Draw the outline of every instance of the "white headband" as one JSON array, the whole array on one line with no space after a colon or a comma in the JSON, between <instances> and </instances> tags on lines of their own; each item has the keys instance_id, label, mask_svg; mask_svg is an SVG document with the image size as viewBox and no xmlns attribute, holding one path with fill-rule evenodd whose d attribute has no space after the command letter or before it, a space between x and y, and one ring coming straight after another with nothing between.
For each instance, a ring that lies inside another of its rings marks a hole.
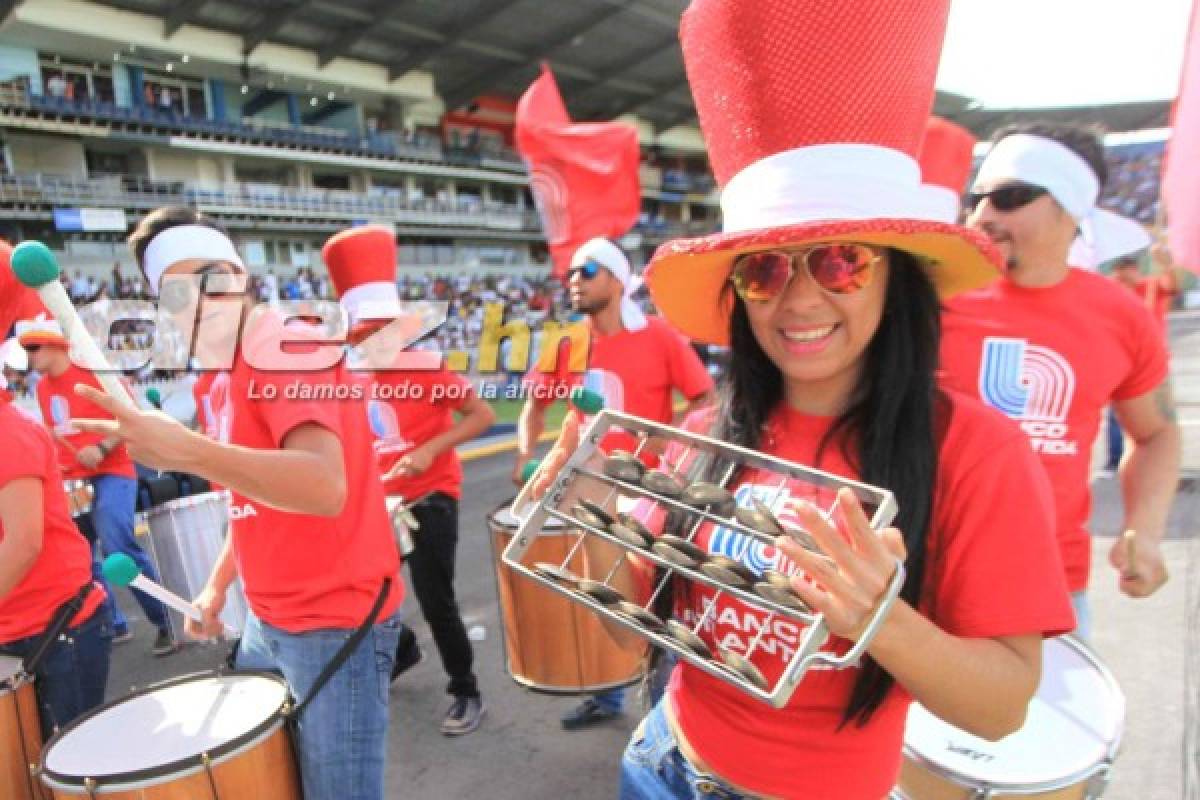
<instances>
[{"instance_id":1,"label":"white headband","mask_svg":"<svg viewBox=\"0 0 1200 800\"><path fill-rule=\"evenodd\" d=\"M1131 256L1150 247L1153 241L1144 226L1136 221L1104 209L1097 209L1093 215L1081 223L1082 233L1073 243L1068 256L1068 265L1093 270L1102 264L1124 256Z\"/></svg>"},{"instance_id":2,"label":"white headband","mask_svg":"<svg viewBox=\"0 0 1200 800\"><path fill-rule=\"evenodd\" d=\"M1069 148L1048 138L1027 134L1014 134L1004 138L994 145L983 161L974 182L975 187L992 189L1003 181L1018 181L1045 188L1063 208L1077 221L1088 216L1094 208L1099 195L1099 182L1094 172L1084 159Z\"/></svg>"},{"instance_id":3,"label":"white headband","mask_svg":"<svg viewBox=\"0 0 1200 800\"><path fill-rule=\"evenodd\" d=\"M143 267L151 292L157 296L162 276L169 267L180 261L191 259L231 262L244 272L245 267L233 244L225 234L209 226L192 224L172 227L164 230L153 237L147 245L143 259Z\"/></svg>"},{"instance_id":4,"label":"white headband","mask_svg":"<svg viewBox=\"0 0 1200 800\"><path fill-rule=\"evenodd\" d=\"M633 295L642 284L641 279L633 274L631 266L623 251L614 243L603 237L597 237L590 240L575 251L571 263L572 267L581 266L586 260L592 260L605 268L622 284L623 290L620 308L622 323L626 330L639 331L647 325L644 313L633 299Z\"/></svg>"}]
</instances>

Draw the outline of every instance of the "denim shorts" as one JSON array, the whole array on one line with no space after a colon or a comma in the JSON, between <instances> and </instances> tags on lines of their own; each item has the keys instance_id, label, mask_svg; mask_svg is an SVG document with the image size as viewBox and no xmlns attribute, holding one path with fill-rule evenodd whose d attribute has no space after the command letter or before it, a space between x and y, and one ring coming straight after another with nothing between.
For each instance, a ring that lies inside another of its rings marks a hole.
<instances>
[{"instance_id":1,"label":"denim shorts","mask_svg":"<svg viewBox=\"0 0 1200 800\"><path fill-rule=\"evenodd\" d=\"M634 733L622 756L619 800L753 800L714 776L700 771L682 755L667 719L663 699L658 702Z\"/></svg>"}]
</instances>

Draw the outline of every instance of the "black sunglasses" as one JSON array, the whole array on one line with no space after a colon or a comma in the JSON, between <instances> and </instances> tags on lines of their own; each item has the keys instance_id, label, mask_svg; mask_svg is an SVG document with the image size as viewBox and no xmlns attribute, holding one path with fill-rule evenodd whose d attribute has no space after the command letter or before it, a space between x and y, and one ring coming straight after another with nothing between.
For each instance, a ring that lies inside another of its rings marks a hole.
<instances>
[{"instance_id":1,"label":"black sunglasses","mask_svg":"<svg viewBox=\"0 0 1200 800\"><path fill-rule=\"evenodd\" d=\"M1045 188L1028 184L1019 183L1005 185L986 192L968 192L966 205L969 210L974 210L982 200L986 198L990 200L993 208L1001 212L1010 212L1026 206L1042 196L1048 193Z\"/></svg>"}]
</instances>

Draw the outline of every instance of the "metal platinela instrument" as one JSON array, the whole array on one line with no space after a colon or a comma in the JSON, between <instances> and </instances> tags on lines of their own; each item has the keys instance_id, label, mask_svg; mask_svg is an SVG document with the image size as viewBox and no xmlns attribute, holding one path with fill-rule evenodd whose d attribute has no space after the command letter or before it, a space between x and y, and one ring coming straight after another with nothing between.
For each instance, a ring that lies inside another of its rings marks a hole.
<instances>
[{"instance_id":1,"label":"metal platinela instrument","mask_svg":"<svg viewBox=\"0 0 1200 800\"><path fill-rule=\"evenodd\" d=\"M522 509L523 521L503 553L503 562L520 574L547 587L609 621L633 631L698 668L777 708L784 706L807 671L815 666L837 669L855 665L875 635L903 584L905 573L900 561L880 605L862 637L843 655L824 648L831 637L823 616L813 612L790 587L790 576L771 570L758 574L736 560L708 552L694 540L706 522L770 546L781 531L813 551L816 543L804 532L781 523L757 497L750 497L746 508L739 508L728 485L744 469L779 478L779 488L797 483L830 493L846 487L855 492L876 532L890 524L898 508L891 492L683 430L604 409L596 417L542 501L530 506L519 497L513 507ZM752 662L761 637L754 639L742 654L704 640L702 635L722 593L766 614L765 630L776 617L798 625L802 633L794 656L772 684ZM715 593L706 610L693 621L659 620L650 609L671 578L706 586ZM628 556L652 563L663 572L645 606L625 597L610 583ZM576 538L563 560L556 564L526 557L546 524L561 525ZM609 570L578 576L566 565L577 564L587 536L603 541L617 557ZM640 441L636 452L605 456L597 444L615 430L631 434ZM670 462L655 471L632 465L651 439L666 446ZM634 502L666 513L666 532L649 530L625 510Z\"/></svg>"}]
</instances>

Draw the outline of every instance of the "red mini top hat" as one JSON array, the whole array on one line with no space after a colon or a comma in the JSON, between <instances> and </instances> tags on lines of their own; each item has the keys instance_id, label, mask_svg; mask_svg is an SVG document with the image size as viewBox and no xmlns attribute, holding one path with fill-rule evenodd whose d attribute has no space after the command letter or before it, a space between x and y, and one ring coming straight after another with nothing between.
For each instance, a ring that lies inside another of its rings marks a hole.
<instances>
[{"instance_id":1,"label":"red mini top hat","mask_svg":"<svg viewBox=\"0 0 1200 800\"><path fill-rule=\"evenodd\" d=\"M330 275L331 281L342 306L350 317L349 339L353 342L380 326L390 322L402 312L395 280L397 265L397 248L394 231L383 225L367 225L347 229L332 236L322 248L322 256Z\"/></svg>"},{"instance_id":2,"label":"red mini top hat","mask_svg":"<svg viewBox=\"0 0 1200 800\"><path fill-rule=\"evenodd\" d=\"M932 116L927 119L924 135L918 156L923 182L927 185L930 196L943 205L944 221L955 222L958 218L961 197L973 168L974 147L977 141L976 137L966 129L941 117Z\"/></svg>"},{"instance_id":3,"label":"red mini top hat","mask_svg":"<svg viewBox=\"0 0 1200 800\"><path fill-rule=\"evenodd\" d=\"M922 185L916 155L933 102L935 78L950 0L695 0L683 15L680 34L685 64L715 177L722 186L723 233L667 243L658 249L645 274L656 307L684 333L700 341L726 345L732 293L726 290L733 259L741 253L817 242L848 241L887 246L914 253L925 266L942 297L986 284L998 276L999 255L984 236L941 221Z\"/></svg>"}]
</instances>

